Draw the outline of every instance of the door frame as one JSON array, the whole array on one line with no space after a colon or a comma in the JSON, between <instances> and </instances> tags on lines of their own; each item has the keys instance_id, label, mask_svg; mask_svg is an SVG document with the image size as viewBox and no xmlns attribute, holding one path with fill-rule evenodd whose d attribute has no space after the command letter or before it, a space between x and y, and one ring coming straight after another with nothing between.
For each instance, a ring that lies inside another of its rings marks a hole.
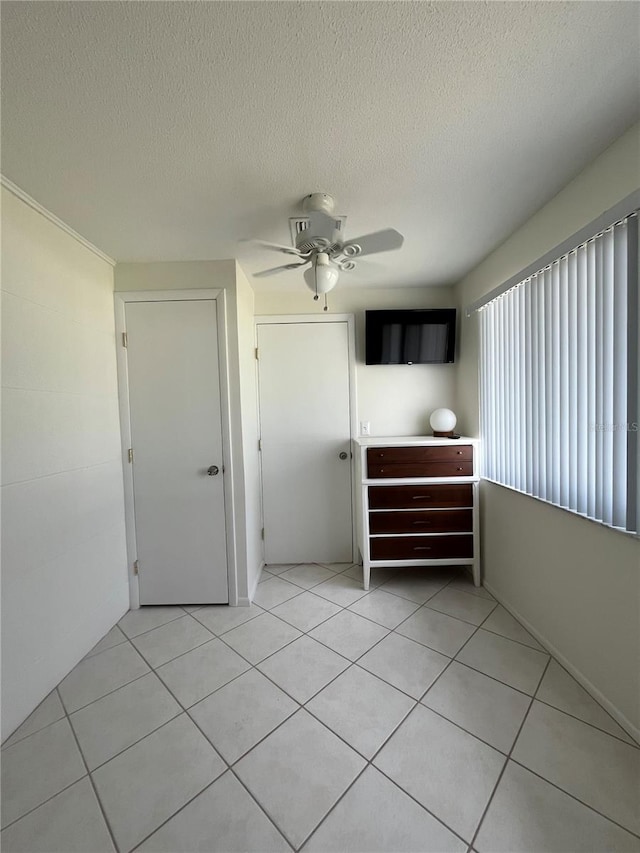
<instances>
[{"instance_id":1,"label":"door frame","mask_svg":"<svg viewBox=\"0 0 640 853\"><path fill-rule=\"evenodd\" d=\"M227 315L226 293L223 289L214 289L186 290L119 291L114 293L118 390L122 453L127 560L127 569L131 609L140 608L138 577L133 567L137 557L133 476L132 466L128 461L128 450L132 447L127 354L123 336L126 331L126 304L136 302L215 301L216 305L223 458L223 484L227 554L227 574L229 606L238 606L237 562L235 540L234 489L234 474L232 452L232 432L229 389Z\"/></svg>"},{"instance_id":2,"label":"door frame","mask_svg":"<svg viewBox=\"0 0 640 853\"><path fill-rule=\"evenodd\" d=\"M356 374L355 319L355 314L291 314L287 315L256 315L254 319L254 337L256 349L258 351L258 329L259 325L279 324L337 323L342 322L347 324L348 360L349 415L350 434L349 438L350 448L351 496L352 526L352 562L357 562L358 549L356 515L355 467L354 463L353 440L358 434L357 420L358 416ZM256 360L256 387L259 437L262 433L260 399L259 360ZM260 474L261 496L262 525L264 528L264 503L262 465L262 457L260 453Z\"/></svg>"}]
</instances>

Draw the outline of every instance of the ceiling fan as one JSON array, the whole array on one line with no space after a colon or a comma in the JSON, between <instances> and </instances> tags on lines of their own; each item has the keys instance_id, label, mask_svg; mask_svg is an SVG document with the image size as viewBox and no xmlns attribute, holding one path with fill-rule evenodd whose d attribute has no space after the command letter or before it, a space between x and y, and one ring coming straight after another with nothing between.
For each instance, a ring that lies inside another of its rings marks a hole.
<instances>
[{"instance_id":1,"label":"ceiling fan","mask_svg":"<svg viewBox=\"0 0 640 853\"><path fill-rule=\"evenodd\" d=\"M324 310L327 310L326 295L337 283L340 271L348 272L356 268L356 259L371 254L400 249L404 241L403 235L393 229L386 229L353 239L347 239L344 235L346 217L334 214L334 199L326 193L311 193L304 198L302 204L303 216L289 218L293 246L289 246L261 240L251 240L250 242L297 257L297 262L282 265L255 273L256 277L264 277L284 271L300 268L310 265L303 275L305 282L314 295L314 301L322 294L325 298Z\"/></svg>"}]
</instances>

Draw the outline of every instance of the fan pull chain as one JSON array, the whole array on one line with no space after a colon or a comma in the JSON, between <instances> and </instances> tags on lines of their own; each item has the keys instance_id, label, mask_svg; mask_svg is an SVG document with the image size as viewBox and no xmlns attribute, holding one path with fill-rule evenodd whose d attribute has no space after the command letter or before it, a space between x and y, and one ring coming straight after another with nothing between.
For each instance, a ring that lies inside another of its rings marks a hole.
<instances>
[{"instance_id":1,"label":"fan pull chain","mask_svg":"<svg viewBox=\"0 0 640 853\"><path fill-rule=\"evenodd\" d=\"M323 311L324 309L325 313L328 309L327 300L327 296L325 293L324 299L325 303Z\"/></svg>"}]
</instances>

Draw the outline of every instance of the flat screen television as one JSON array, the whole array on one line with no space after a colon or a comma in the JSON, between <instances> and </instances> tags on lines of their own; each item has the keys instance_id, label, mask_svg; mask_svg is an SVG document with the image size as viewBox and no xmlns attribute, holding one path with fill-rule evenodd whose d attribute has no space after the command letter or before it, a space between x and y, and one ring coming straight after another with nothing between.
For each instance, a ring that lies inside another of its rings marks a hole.
<instances>
[{"instance_id":1,"label":"flat screen television","mask_svg":"<svg viewBox=\"0 0 640 853\"><path fill-rule=\"evenodd\" d=\"M365 355L366 364L433 364L454 362L455 346L456 308L446 309L385 310L365 311L366 336Z\"/></svg>"}]
</instances>

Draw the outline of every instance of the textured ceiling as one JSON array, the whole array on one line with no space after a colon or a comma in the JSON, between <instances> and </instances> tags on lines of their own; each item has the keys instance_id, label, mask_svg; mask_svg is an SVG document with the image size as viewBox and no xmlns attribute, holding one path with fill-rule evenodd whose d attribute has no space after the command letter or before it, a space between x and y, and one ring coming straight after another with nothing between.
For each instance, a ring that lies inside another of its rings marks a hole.
<instances>
[{"instance_id":1,"label":"textured ceiling","mask_svg":"<svg viewBox=\"0 0 640 853\"><path fill-rule=\"evenodd\" d=\"M341 279L341 284L393 286L448 284L457 280L639 118L640 4L633 2L266 2L2 2L2 172L110 256L122 261L238 258L249 274L286 258L238 244L239 238L255 236L290 243L287 220L304 194L320 190L334 194L351 236L392 226L407 238L402 252L379 256ZM299 271L253 282L258 287L300 287Z\"/></svg>"}]
</instances>

